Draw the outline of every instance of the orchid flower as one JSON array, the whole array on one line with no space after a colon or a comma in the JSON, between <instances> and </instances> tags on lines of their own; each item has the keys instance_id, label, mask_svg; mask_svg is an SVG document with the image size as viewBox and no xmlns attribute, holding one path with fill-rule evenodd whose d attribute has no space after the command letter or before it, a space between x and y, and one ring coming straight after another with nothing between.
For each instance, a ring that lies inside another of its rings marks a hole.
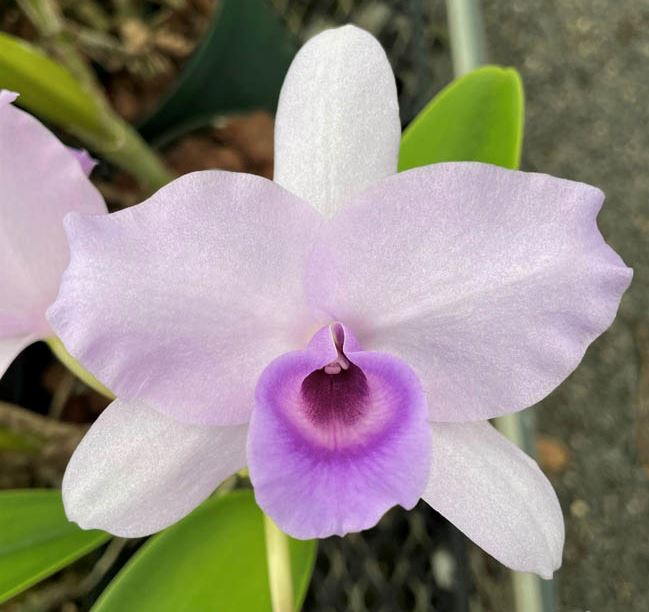
<instances>
[{"instance_id":1,"label":"orchid flower","mask_svg":"<svg viewBox=\"0 0 649 612\"><path fill-rule=\"evenodd\" d=\"M48 319L71 353L117 395L74 452L64 478L63 495L68 516L85 528L100 528L121 536L144 536L176 522L209 496L225 478L247 465L258 504L282 530L297 538L329 537L370 528L395 504L410 509L422 498L489 553L508 566L549 577L560 564L565 530L556 494L536 464L488 424L487 419L526 408L545 397L576 368L589 344L611 324L632 273L602 238L595 221L604 196L597 188L575 182L475 163L443 163L396 174L400 129L395 81L382 48L368 32L348 26L318 34L297 54L282 88L276 122L275 182L251 175L216 171L197 172L178 178L140 205L109 215L68 215L65 221L72 257Z\"/></svg>"},{"instance_id":2,"label":"orchid flower","mask_svg":"<svg viewBox=\"0 0 649 612\"><path fill-rule=\"evenodd\" d=\"M69 259L68 246L63 227L63 218L70 211L101 214L106 212L104 201L87 177L95 164L86 152L67 148L35 118L11 104L18 95L5 90L0 90L0 262L0 378L14 359L27 345L54 335L45 317L46 310L56 297L61 278Z\"/></svg>"}]
</instances>

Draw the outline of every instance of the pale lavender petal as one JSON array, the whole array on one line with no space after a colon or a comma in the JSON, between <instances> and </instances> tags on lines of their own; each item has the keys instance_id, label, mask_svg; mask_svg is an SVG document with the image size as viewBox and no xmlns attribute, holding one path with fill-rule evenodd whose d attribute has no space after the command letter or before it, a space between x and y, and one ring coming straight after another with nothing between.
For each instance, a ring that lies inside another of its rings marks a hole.
<instances>
[{"instance_id":1,"label":"pale lavender petal","mask_svg":"<svg viewBox=\"0 0 649 612\"><path fill-rule=\"evenodd\" d=\"M289 353L272 362L262 375L257 388L257 404L251 420L248 442L248 465L258 504L286 533L298 538L315 538L358 531L372 527L388 509L397 504L409 509L416 504L426 483L430 459L430 428L426 421L426 405L419 381L410 368L398 359L384 354L358 351L345 353L349 367L331 375L323 369L331 360L331 350L317 351L315 341L307 351Z\"/></svg>"},{"instance_id":2,"label":"pale lavender petal","mask_svg":"<svg viewBox=\"0 0 649 612\"><path fill-rule=\"evenodd\" d=\"M429 480L422 498L455 525L477 544L500 562L517 571L534 572L547 579L560 567L564 540L564 523L558 499L551 485L534 461L500 434L487 422L472 423L432 423L433 458Z\"/></svg>"},{"instance_id":3,"label":"pale lavender petal","mask_svg":"<svg viewBox=\"0 0 649 612\"><path fill-rule=\"evenodd\" d=\"M56 296L60 279L69 259L67 243L61 219L70 211L97 213L105 212L105 205L100 194L87 179L78 163L65 146L35 118L10 104L17 95L3 90L0 97L0 337L32 335L43 337L51 333L44 316L47 308Z\"/></svg>"},{"instance_id":4,"label":"pale lavender petal","mask_svg":"<svg viewBox=\"0 0 649 612\"><path fill-rule=\"evenodd\" d=\"M75 158L80 165L85 175L89 176L94 168L97 164L97 161L89 155L89 153L84 149L76 149L69 146L68 150Z\"/></svg>"},{"instance_id":5,"label":"pale lavender petal","mask_svg":"<svg viewBox=\"0 0 649 612\"><path fill-rule=\"evenodd\" d=\"M70 216L66 221L72 257L57 300L48 313L50 322L70 353L122 400L140 400L184 422L226 425L247 422L254 405L254 387L261 372L274 357L303 345L314 324L302 294L305 259L321 221L315 210L272 182L256 176L215 171L188 174L170 183L142 204L107 216Z\"/></svg>"},{"instance_id":6,"label":"pale lavender petal","mask_svg":"<svg viewBox=\"0 0 649 612\"><path fill-rule=\"evenodd\" d=\"M0 337L0 379L3 376L13 361L22 350L39 338L29 334L27 335L12 337Z\"/></svg>"},{"instance_id":7,"label":"pale lavender petal","mask_svg":"<svg viewBox=\"0 0 649 612\"><path fill-rule=\"evenodd\" d=\"M380 179L396 173L401 130L396 85L390 65L384 51L378 41L366 31L350 25L326 31L309 40L296 56L285 79L279 100L275 126L275 181L313 205L326 217L333 215L346 199Z\"/></svg>"},{"instance_id":8,"label":"pale lavender petal","mask_svg":"<svg viewBox=\"0 0 649 612\"><path fill-rule=\"evenodd\" d=\"M121 537L140 537L156 532L178 521L208 497L222 481L245 466L245 452L246 426L224 427L188 425L180 423L143 404L115 400L100 416L78 446L69 463L63 481L63 501L68 517L85 529L101 529Z\"/></svg>"},{"instance_id":9,"label":"pale lavender petal","mask_svg":"<svg viewBox=\"0 0 649 612\"><path fill-rule=\"evenodd\" d=\"M0 89L0 108L5 105L9 104L15 101L18 97L18 93L14 92L8 90Z\"/></svg>"},{"instance_id":10,"label":"pale lavender petal","mask_svg":"<svg viewBox=\"0 0 649 612\"><path fill-rule=\"evenodd\" d=\"M445 163L409 171L389 178L366 192L328 224L320 246L315 251L309 275L310 296L325 316L351 326L365 349L391 353L407 362L417 373L427 393L431 420L439 421L483 420L527 407L542 399L570 374L579 363L588 345L613 322L621 297L630 282L632 272L602 238L595 221L603 199L601 191L590 186L545 175L512 171L476 163Z\"/></svg>"}]
</instances>

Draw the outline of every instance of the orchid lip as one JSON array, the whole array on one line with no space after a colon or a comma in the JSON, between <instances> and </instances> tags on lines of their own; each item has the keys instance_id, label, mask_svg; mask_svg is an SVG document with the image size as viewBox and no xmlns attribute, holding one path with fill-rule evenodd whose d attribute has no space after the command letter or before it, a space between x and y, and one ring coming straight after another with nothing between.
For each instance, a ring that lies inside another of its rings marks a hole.
<instances>
[{"instance_id":1,"label":"orchid lip","mask_svg":"<svg viewBox=\"0 0 649 612\"><path fill-rule=\"evenodd\" d=\"M336 321L318 330L305 350L285 355L287 367L276 368L272 363L268 371L275 370L276 384L281 389L282 400L274 404L278 414L295 435L322 452L346 455L362 452L369 445L375 444L394 427L398 427L399 417L389 399L392 393L399 393L383 380L382 370L367 370L366 358L374 354L363 351L351 331L342 322Z\"/></svg>"},{"instance_id":2,"label":"orchid lip","mask_svg":"<svg viewBox=\"0 0 649 612\"><path fill-rule=\"evenodd\" d=\"M305 350L286 353L269 364L260 377L247 445L250 474L258 502L282 527L298 537L324 537L333 533L341 534L372 526L386 510L397 503L409 509L418 500L424 487L430 462L430 434L428 430L426 400L416 374L406 363L391 355L363 350L349 329L339 321L319 329ZM414 470L414 475L404 479L402 475Z\"/></svg>"},{"instance_id":3,"label":"orchid lip","mask_svg":"<svg viewBox=\"0 0 649 612\"><path fill-rule=\"evenodd\" d=\"M368 408L369 391L366 376L360 368L348 362L348 366L344 369L339 369L337 373L332 374L327 370L334 366L327 366L323 369L314 371L303 380L301 387L301 396L305 405L307 415L314 424L338 428L352 425L356 421L361 418Z\"/></svg>"},{"instance_id":4,"label":"orchid lip","mask_svg":"<svg viewBox=\"0 0 649 612\"><path fill-rule=\"evenodd\" d=\"M344 352L345 332L343 325L339 323L332 323L328 330L338 356L322 368L314 370L303 379L300 389L300 394L306 414L315 425L326 426L337 429L351 425L359 419L368 408L370 397L367 378L361 368L351 362Z\"/></svg>"}]
</instances>

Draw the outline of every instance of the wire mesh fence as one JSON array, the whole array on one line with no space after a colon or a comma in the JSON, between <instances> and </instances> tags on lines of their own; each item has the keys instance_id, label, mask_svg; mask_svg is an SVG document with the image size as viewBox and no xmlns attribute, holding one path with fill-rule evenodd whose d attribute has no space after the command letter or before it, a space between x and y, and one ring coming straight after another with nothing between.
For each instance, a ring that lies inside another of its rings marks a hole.
<instances>
[{"instance_id":1,"label":"wire mesh fence","mask_svg":"<svg viewBox=\"0 0 649 612\"><path fill-rule=\"evenodd\" d=\"M340 538L334 537L321 542L314 576L304 607L305 611L329 612L352 611L393 612L400 611L427 612L431 611L456 612L469 610L470 582L464 537L425 503L421 503L409 513L397 507L386 515L378 526L368 531Z\"/></svg>"}]
</instances>

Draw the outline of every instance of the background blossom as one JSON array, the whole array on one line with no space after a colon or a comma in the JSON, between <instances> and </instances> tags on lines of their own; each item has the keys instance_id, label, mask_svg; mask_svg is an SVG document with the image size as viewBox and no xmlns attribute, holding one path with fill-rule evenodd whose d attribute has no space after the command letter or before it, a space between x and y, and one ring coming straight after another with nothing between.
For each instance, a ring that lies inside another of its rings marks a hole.
<instances>
[{"instance_id":1,"label":"background blossom","mask_svg":"<svg viewBox=\"0 0 649 612\"><path fill-rule=\"evenodd\" d=\"M53 335L44 312L57 296L61 276L69 260L68 246L63 229L63 217L70 211L99 214L106 211L102 197L86 176L94 164L87 154L67 148L36 119L12 104L18 95L0 89L0 262L0 340L0 377L22 349L33 342Z\"/></svg>"}]
</instances>

